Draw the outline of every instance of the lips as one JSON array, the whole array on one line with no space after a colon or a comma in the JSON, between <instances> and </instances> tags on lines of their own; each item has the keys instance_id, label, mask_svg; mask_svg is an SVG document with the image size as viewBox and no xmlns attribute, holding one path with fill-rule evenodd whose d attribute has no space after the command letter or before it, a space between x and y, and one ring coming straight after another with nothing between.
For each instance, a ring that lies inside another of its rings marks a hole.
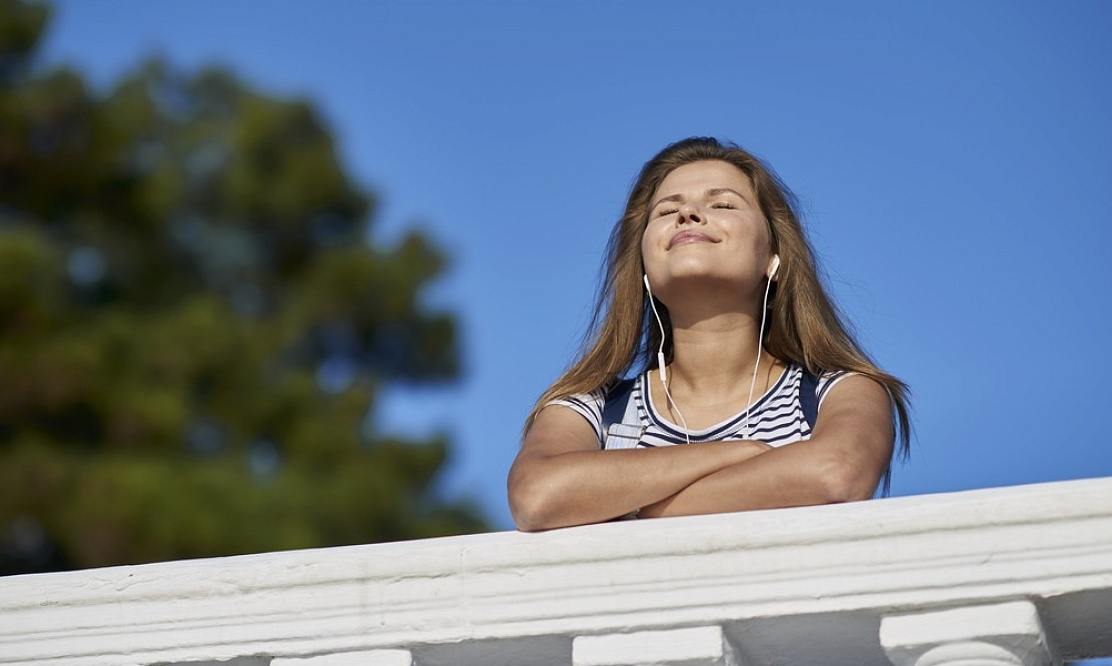
<instances>
[{"instance_id":1,"label":"lips","mask_svg":"<svg viewBox=\"0 0 1112 666\"><path fill-rule=\"evenodd\" d=\"M718 241L701 232L692 230L686 230L678 233L670 238L667 248L668 250L677 245L689 243L714 243Z\"/></svg>"}]
</instances>

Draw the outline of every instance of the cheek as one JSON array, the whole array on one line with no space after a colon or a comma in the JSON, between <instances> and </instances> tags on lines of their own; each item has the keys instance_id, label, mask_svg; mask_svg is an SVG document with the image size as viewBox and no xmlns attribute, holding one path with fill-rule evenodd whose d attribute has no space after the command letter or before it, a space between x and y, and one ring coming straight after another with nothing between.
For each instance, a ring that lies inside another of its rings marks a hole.
<instances>
[{"instance_id":1,"label":"cheek","mask_svg":"<svg viewBox=\"0 0 1112 666\"><path fill-rule=\"evenodd\" d=\"M752 220L747 220L745 224L752 239L753 246L760 253L766 253L771 255L773 246L770 232L767 223L762 219L756 219Z\"/></svg>"},{"instance_id":2,"label":"cheek","mask_svg":"<svg viewBox=\"0 0 1112 666\"><path fill-rule=\"evenodd\" d=\"M663 245L666 241L667 230L665 225L653 224L651 221L642 231L640 243L640 250L643 265L647 266L655 262L659 261L663 254Z\"/></svg>"},{"instance_id":3,"label":"cheek","mask_svg":"<svg viewBox=\"0 0 1112 666\"><path fill-rule=\"evenodd\" d=\"M650 221L643 229L641 239L641 247L643 252L651 248L654 248L661 244L662 238L666 233L668 227L667 223L659 221Z\"/></svg>"},{"instance_id":4,"label":"cheek","mask_svg":"<svg viewBox=\"0 0 1112 666\"><path fill-rule=\"evenodd\" d=\"M653 226L650 224L643 229L640 240L640 249L643 260L649 255L653 246L654 233Z\"/></svg>"}]
</instances>

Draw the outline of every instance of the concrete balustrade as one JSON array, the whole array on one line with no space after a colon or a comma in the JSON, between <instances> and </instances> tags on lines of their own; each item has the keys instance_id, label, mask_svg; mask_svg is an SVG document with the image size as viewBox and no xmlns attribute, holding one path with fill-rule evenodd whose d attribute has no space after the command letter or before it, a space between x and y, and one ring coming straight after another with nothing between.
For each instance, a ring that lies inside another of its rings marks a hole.
<instances>
[{"instance_id":1,"label":"concrete balustrade","mask_svg":"<svg viewBox=\"0 0 1112 666\"><path fill-rule=\"evenodd\" d=\"M0 578L0 663L64 666L137 666L223 663L227 666L578 666L707 665L940 666L944 664L1051 664L1072 658L1112 656L1112 479L1093 479L818 507L604 524L534 534L504 533Z\"/></svg>"},{"instance_id":2,"label":"concrete balustrade","mask_svg":"<svg viewBox=\"0 0 1112 666\"><path fill-rule=\"evenodd\" d=\"M981 606L970 606L938 611L925 611L884 617L881 622L880 641L894 666L958 666L973 662L991 666L1048 666L1062 663L1043 627L1035 603L1027 600Z\"/></svg>"}]
</instances>

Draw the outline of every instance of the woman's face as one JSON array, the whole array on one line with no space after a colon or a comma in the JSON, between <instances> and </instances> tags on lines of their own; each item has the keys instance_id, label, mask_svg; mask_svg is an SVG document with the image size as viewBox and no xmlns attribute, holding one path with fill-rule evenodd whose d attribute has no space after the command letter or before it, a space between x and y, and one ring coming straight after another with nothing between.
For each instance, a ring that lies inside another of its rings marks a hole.
<instances>
[{"instance_id":1,"label":"woman's face","mask_svg":"<svg viewBox=\"0 0 1112 666\"><path fill-rule=\"evenodd\" d=\"M772 255L767 222L759 207L750 179L733 165L720 161L698 161L676 168L661 183L651 200L648 221L642 237L642 252L645 268L655 295L666 303L684 282L697 280L731 289L732 293L756 292L767 275Z\"/></svg>"}]
</instances>

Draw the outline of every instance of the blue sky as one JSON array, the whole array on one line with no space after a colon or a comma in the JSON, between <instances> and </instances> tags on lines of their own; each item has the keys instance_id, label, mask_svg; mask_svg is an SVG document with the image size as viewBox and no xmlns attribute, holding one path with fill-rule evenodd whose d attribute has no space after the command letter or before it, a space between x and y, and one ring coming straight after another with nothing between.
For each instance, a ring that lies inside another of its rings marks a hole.
<instances>
[{"instance_id":1,"label":"blue sky","mask_svg":"<svg viewBox=\"0 0 1112 666\"><path fill-rule=\"evenodd\" d=\"M451 255L452 267L427 295L431 304L458 312L463 329L465 377L450 389L392 392L376 414L384 427L404 433L450 432L456 448L444 491L477 499L497 528L510 528L503 484L530 404L572 358L589 313L606 238L640 164L670 141L695 134L732 139L767 159L797 194L830 288L881 365L911 384L918 432L911 462L895 471L893 495L907 495L1112 475L1107 381L1112 377L1112 260L1112 2L787 2L433 2L368 3L355 0L256 3L243 0L66 0L55 3L55 19L42 55L49 64L71 64L105 87L154 54L187 71L219 63L268 94L311 97L335 131L349 173L380 197L373 236L388 243L413 226L426 230Z\"/></svg>"}]
</instances>

